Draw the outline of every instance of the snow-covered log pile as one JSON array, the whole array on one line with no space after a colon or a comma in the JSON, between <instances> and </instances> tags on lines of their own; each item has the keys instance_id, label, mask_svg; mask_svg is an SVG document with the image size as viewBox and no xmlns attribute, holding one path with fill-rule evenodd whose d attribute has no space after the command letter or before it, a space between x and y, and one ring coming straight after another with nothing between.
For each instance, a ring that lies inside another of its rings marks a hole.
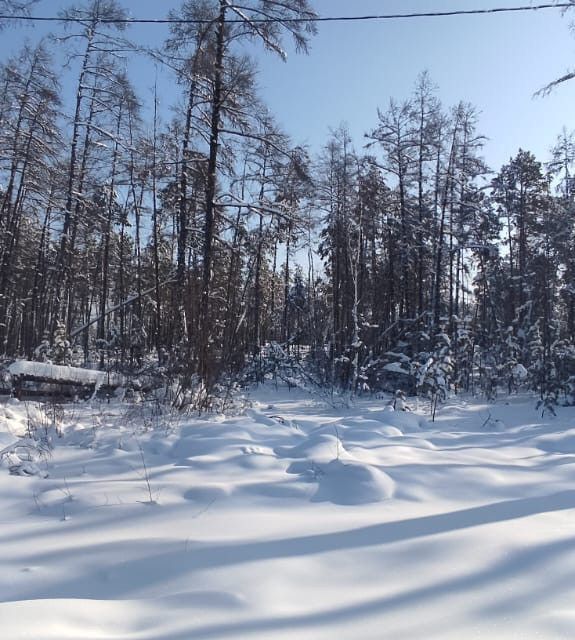
<instances>
[{"instance_id":1,"label":"snow-covered log pile","mask_svg":"<svg viewBox=\"0 0 575 640\"><path fill-rule=\"evenodd\" d=\"M9 365L8 371L14 382L27 381L63 385L74 385L92 387L96 390L103 386L108 387L119 387L126 386L127 380L123 375L108 372L55 364L22 360L18 360Z\"/></svg>"}]
</instances>

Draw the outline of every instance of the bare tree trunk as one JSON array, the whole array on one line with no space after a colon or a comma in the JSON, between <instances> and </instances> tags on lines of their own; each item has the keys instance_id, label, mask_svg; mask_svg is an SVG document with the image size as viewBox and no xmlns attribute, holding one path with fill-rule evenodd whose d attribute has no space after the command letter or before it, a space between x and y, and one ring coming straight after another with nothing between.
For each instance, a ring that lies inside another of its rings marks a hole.
<instances>
[{"instance_id":1,"label":"bare tree trunk","mask_svg":"<svg viewBox=\"0 0 575 640\"><path fill-rule=\"evenodd\" d=\"M214 69L209 156L206 185L203 255L203 266L200 323L200 330L199 373L205 384L209 387L215 378L215 363L211 362L213 355L211 347L213 332L210 301L212 274L214 230L215 218L215 199L216 193L219 138L222 103L224 46L226 13L228 5L226 0L220 0L220 6L216 32L216 53Z\"/></svg>"},{"instance_id":2,"label":"bare tree trunk","mask_svg":"<svg viewBox=\"0 0 575 640\"><path fill-rule=\"evenodd\" d=\"M160 287L159 266L159 228L158 211L157 188L157 143L158 111L157 82L154 86L153 140L152 179L152 221L154 278L155 300L155 343L157 355L160 365L163 361L162 348L163 347L162 330Z\"/></svg>"},{"instance_id":3,"label":"bare tree trunk","mask_svg":"<svg viewBox=\"0 0 575 640\"><path fill-rule=\"evenodd\" d=\"M107 202L107 214L103 237L102 278L102 285L99 310L99 314L101 319L98 325L98 339L105 342L106 332L106 310L109 292L110 249L111 237L113 226L116 178L119 150L119 139L123 114L123 104L120 103L116 123L116 136L112 158L109 192ZM104 352L102 349L100 363L102 368L104 364Z\"/></svg>"},{"instance_id":4,"label":"bare tree trunk","mask_svg":"<svg viewBox=\"0 0 575 640\"><path fill-rule=\"evenodd\" d=\"M453 172L456 154L456 142L459 123L455 122L448 165L445 180L441 205L440 221L437 242L435 274L433 321L434 330L438 331L440 326L441 310L441 285L443 269L444 240L446 221L446 217L453 176Z\"/></svg>"},{"instance_id":5,"label":"bare tree trunk","mask_svg":"<svg viewBox=\"0 0 575 640\"><path fill-rule=\"evenodd\" d=\"M75 107L68 173L65 209L60 245L58 271L59 280L58 305L55 316L55 322L68 314L68 310L63 307L63 299L69 289L72 263L70 241L70 236L73 224L76 174L81 122L81 113L84 95L84 90L95 32L95 22L86 33L87 41L76 91Z\"/></svg>"}]
</instances>

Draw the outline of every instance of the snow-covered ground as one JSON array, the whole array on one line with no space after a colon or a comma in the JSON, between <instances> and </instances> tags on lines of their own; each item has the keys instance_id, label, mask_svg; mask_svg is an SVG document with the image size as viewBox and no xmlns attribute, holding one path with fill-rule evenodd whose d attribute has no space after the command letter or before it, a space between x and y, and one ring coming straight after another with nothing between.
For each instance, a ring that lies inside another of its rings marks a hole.
<instances>
[{"instance_id":1,"label":"snow-covered ground","mask_svg":"<svg viewBox=\"0 0 575 640\"><path fill-rule=\"evenodd\" d=\"M0 580L0 636L3 640L32 639L201 640L227 638L310 640L551 639L575 637L575 409L561 407L556 418L541 419L532 399L516 398L489 405L459 400L441 409L435 424L428 423L423 411L393 412L381 401L359 401L353 409L332 409L306 395L268 390L257 392L252 406L242 417L183 418L136 405L100 403L68 405L63 416L25 402L0 405ZM47 431L53 440L53 449L36 455L23 436L28 426ZM58 437L52 425L55 418L62 435Z\"/></svg>"}]
</instances>

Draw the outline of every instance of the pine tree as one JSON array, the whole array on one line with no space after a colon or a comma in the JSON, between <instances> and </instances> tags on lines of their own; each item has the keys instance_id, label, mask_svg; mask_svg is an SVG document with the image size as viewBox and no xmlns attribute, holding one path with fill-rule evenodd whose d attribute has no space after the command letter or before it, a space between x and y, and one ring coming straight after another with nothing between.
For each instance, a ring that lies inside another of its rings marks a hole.
<instances>
[{"instance_id":1,"label":"pine tree","mask_svg":"<svg viewBox=\"0 0 575 640\"><path fill-rule=\"evenodd\" d=\"M73 355L70 342L67 336L67 330L65 324L61 322L58 322L54 331L52 339L52 344L49 356L50 361L58 365L70 365L72 362L72 355Z\"/></svg>"}]
</instances>

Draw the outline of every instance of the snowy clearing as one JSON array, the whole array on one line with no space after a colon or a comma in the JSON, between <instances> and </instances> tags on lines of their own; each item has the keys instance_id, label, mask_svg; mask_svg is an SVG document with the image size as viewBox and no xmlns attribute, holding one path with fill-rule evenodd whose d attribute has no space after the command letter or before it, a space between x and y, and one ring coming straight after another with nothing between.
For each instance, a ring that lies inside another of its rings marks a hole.
<instances>
[{"instance_id":1,"label":"snowy clearing","mask_svg":"<svg viewBox=\"0 0 575 640\"><path fill-rule=\"evenodd\" d=\"M394 412L381 401L358 401L354 409L333 409L298 392L286 393L268 389L256 393L251 407L242 417L185 418L136 405L102 403L67 405L64 413L43 411L34 403L10 401L0 407L0 559L0 628L3 639L65 640L72 639L174 640L236 638L319 640L328 638L371 639L574 638L575 629L575 408L559 408L557 418L541 419L532 398L516 398L491 404L459 400L441 409L435 424L428 423L423 411ZM51 436L54 449L36 454L22 439L31 425Z\"/></svg>"}]
</instances>

